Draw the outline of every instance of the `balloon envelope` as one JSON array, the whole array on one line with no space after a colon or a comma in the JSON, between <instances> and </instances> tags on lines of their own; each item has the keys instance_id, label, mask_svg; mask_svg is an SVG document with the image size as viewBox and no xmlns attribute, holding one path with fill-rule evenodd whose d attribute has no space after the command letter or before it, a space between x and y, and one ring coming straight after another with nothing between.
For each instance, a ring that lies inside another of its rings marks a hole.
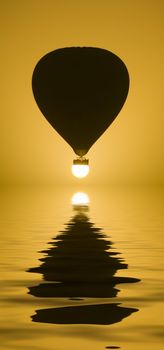
<instances>
[{"instance_id":1,"label":"balloon envelope","mask_svg":"<svg viewBox=\"0 0 164 350\"><path fill-rule=\"evenodd\" d=\"M129 77L127 69L125 65L120 58L111 52L103 49L90 47L69 47L55 50L43 56L37 64L34 70L32 80L32 86L35 99L41 111L45 117L53 127L65 140L73 149L77 155L82 156L86 154L90 148L111 124L120 111L127 97L129 86Z\"/></svg>"}]
</instances>

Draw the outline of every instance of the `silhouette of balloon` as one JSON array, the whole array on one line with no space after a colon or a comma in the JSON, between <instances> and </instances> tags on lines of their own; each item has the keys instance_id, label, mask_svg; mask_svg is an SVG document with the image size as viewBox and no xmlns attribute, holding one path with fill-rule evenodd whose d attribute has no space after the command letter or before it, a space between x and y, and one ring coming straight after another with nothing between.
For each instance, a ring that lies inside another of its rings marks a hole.
<instances>
[{"instance_id":1,"label":"silhouette of balloon","mask_svg":"<svg viewBox=\"0 0 164 350\"><path fill-rule=\"evenodd\" d=\"M104 49L89 47L70 47L55 50L43 56L37 64L34 70L32 80L32 86L35 99L41 111L45 117L53 127L65 140L73 149L76 154L81 157L85 155L91 147L110 125L119 113L127 97L129 86L129 77L127 69L125 65L120 58L111 52Z\"/></svg>"}]
</instances>

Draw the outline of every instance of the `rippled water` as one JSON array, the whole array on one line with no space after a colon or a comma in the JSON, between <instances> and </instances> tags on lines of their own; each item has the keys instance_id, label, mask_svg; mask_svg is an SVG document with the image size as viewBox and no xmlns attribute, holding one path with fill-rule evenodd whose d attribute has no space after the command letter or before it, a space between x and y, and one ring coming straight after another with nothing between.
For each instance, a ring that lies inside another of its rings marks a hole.
<instances>
[{"instance_id":1,"label":"rippled water","mask_svg":"<svg viewBox=\"0 0 164 350\"><path fill-rule=\"evenodd\" d=\"M90 188L80 188L80 190L88 194L90 201L89 207L71 205L71 197L79 188L9 188L1 190L1 286L0 290L1 300L1 325L0 332L1 338L0 345L1 349L61 350L66 349L93 349L118 348L130 350L141 349L163 349L164 293L164 265L163 261L164 244L164 191L160 188Z\"/></svg>"}]
</instances>

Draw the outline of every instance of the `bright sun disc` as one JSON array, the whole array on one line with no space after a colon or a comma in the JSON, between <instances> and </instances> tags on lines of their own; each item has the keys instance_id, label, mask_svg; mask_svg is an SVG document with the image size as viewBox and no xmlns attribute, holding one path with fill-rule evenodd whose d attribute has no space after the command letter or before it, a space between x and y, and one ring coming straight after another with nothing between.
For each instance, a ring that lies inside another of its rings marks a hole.
<instances>
[{"instance_id":1,"label":"bright sun disc","mask_svg":"<svg viewBox=\"0 0 164 350\"><path fill-rule=\"evenodd\" d=\"M78 192L74 194L72 198L72 205L83 206L87 206L89 203L89 198L87 194L82 192Z\"/></svg>"},{"instance_id":2,"label":"bright sun disc","mask_svg":"<svg viewBox=\"0 0 164 350\"><path fill-rule=\"evenodd\" d=\"M89 165L83 164L73 164L72 167L72 172L75 177L79 178L83 178L87 176L89 172Z\"/></svg>"}]
</instances>

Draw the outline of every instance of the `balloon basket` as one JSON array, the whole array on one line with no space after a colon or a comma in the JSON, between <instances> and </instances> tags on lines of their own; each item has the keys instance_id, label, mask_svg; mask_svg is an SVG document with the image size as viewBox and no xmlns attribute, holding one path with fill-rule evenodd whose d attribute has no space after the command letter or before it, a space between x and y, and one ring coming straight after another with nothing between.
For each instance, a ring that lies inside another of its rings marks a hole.
<instances>
[{"instance_id":1,"label":"balloon basket","mask_svg":"<svg viewBox=\"0 0 164 350\"><path fill-rule=\"evenodd\" d=\"M83 157L79 157L73 160L73 165L88 165L89 163L89 159L87 159Z\"/></svg>"}]
</instances>

